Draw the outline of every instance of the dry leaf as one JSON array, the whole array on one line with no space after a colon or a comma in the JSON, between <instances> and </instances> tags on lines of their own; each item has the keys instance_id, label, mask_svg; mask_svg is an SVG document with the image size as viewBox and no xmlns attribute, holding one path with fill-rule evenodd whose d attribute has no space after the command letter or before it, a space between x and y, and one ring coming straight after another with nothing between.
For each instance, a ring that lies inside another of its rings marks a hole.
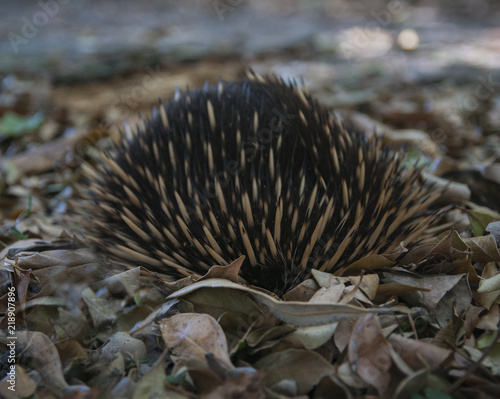
<instances>
[{"instance_id":1,"label":"dry leaf","mask_svg":"<svg viewBox=\"0 0 500 399\"><path fill-rule=\"evenodd\" d=\"M495 302L490 309L482 315L480 317L476 327L488 331L497 331L500 324L500 306Z\"/></svg>"},{"instance_id":2,"label":"dry leaf","mask_svg":"<svg viewBox=\"0 0 500 399\"><path fill-rule=\"evenodd\" d=\"M356 322L356 319L348 319L340 321L333 337L336 346L340 352L343 352L348 345L350 341L352 333L353 328Z\"/></svg>"},{"instance_id":3,"label":"dry leaf","mask_svg":"<svg viewBox=\"0 0 500 399\"><path fill-rule=\"evenodd\" d=\"M94 327L98 329L101 327L112 324L117 318L116 312L120 309L120 301L111 299L104 299L98 298L90 288L85 288L82 293L82 298L86 305L91 316Z\"/></svg>"},{"instance_id":4,"label":"dry leaf","mask_svg":"<svg viewBox=\"0 0 500 399\"><path fill-rule=\"evenodd\" d=\"M267 387L276 389L285 381L293 381L296 388L296 394L300 395L308 393L323 377L334 373L335 370L333 366L317 353L305 350L287 349L269 355L259 360L255 363L256 367L266 371L264 382Z\"/></svg>"},{"instance_id":5,"label":"dry leaf","mask_svg":"<svg viewBox=\"0 0 500 399\"><path fill-rule=\"evenodd\" d=\"M491 289L496 286L496 282L498 278L499 273L497 265L495 262L490 262L485 265L482 275L482 279L481 282L486 282L486 288L489 292L477 292L475 296L476 300L486 309L490 309L493 304L497 301L500 295L500 291ZM480 285L480 288L486 289ZM490 282L489 281L490 279L494 279Z\"/></svg>"},{"instance_id":6,"label":"dry leaf","mask_svg":"<svg viewBox=\"0 0 500 399\"><path fill-rule=\"evenodd\" d=\"M140 287L140 267L137 267L111 276L104 280L104 282L108 288L111 293L115 293L125 291L129 296L134 296Z\"/></svg>"},{"instance_id":7,"label":"dry leaf","mask_svg":"<svg viewBox=\"0 0 500 399\"><path fill-rule=\"evenodd\" d=\"M303 301L305 302L309 301L311 297L315 294L318 289L318 285L315 280L311 279L307 279L298 285L287 292L283 296L283 300L288 301Z\"/></svg>"},{"instance_id":8,"label":"dry leaf","mask_svg":"<svg viewBox=\"0 0 500 399\"><path fill-rule=\"evenodd\" d=\"M486 293L490 293L498 291L499 294L500 292L500 273L499 273L489 278L481 280L479 284L479 289L478 287L477 292L481 294Z\"/></svg>"},{"instance_id":9,"label":"dry leaf","mask_svg":"<svg viewBox=\"0 0 500 399\"><path fill-rule=\"evenodd\" d=\"M338 276L342 276L357 275L364 271L370 271L374 270L376 271L389 268L395 264L394 260L392 260L390 254L387 256L383 254L372 254L374 255L369 255L362 258L346 267L341 268L333 274Z\"/></svg>"},{"instance_id":10,"label":"dry leaf","mask_svg":"<svg viewBox=\"0 0 500 399\"><path fill-rule=\"evenodd\" d=\"M165 368L165 354L163 354L156 363L138 382L133 393L132 399L147 398L160 398L162 397L176 399L183 399L185 396L175 392L174 390L170 390L166 387L164 382L166 377Z\"/></svg>"},{"instance_id":11,"label":"dry leaf","mask_svg":"<svg viewBox=\"0 0 500 399\"><path fill-rule=\"evenodd\" d=\"M452 351L426 342L413 340L394 334L389 337L388 340L392 347L392 348L405 363L414 370L418 370L424 368L435 368L442 364L451 355Z\"/></svg>"},{"instance_id":12,"label":"dry leaf","mask_svg":"<svg viewBox=\"0 0 500 399\"><path fill-rule=\"evenodd\" d=\"M376 274L369 274L361 276L355 276L349 277L349 280L354 286L360 283L359 287L367 296L370 300L374 299L377 293L379 286L379 276Z\"/></svg>"},{"instance_id":13,"label":"dry leaf","mask_svg":"<svg viewBox=\"0 0 500 399\"><path fill-rule=\"evenodd\" d=\"M375 315L367 315L358 320L353 329L348 348L348 354L350 363L353 369L365 382L375 387L381 396L385 393L391 380L391 376L388 370L393 366L388 343L383 335L380 323Z\"/></svg>"},{"instance_id":14,"label":"dry leaf","mask_svg":"<svg viewBox=\"0 0 500 399\"><path fill-rule=\"evenodd\" d=\"M186 313L175 315L166 319L161 320L160 325L163 338L167 346L172 352L172 359L176 364L177 368L184 365L190 368L209 368L205 355L211 354L223 365L228 369L234 368L229 358L226 338L222 329L215 319L208 315L202 314Z\"/></svg>"},{"instance_id":15,"label":"dry leaf","mask_svg":"<svg viewBox=\"0 0 500 399\"><path fill-rule=\"evenodd\" d=\"M115 332L101 349L100 361L106 362L110 362L120 354L125 358L130 357L137 358L145 355L147 351L144 343L140 340L132 337L126 332Z\"/></svg>"},{"instance_id":16,"label":"dry leaf","mask_svg":"<svg viewBox=\"0 0 500 399\"><path fill-rule=\"evenodd\" d=\"M392 297L396 297L408 292L417 291L430 291L429 289L421 287L406 284L394 283L387 283L379 285L376 297L376 300L380 302L384 302L388 300Z\"/></svg>"},{"instance_id":17,"label":"dry leaf","mask_svg":"<svg viewBox=\"0 0 500 399\"><path fill-rule=\"evenodd\" d=\"M293 302L286 302L278 300L272 295L233 283L226 280L212 279L193 284L170 295L169 298L175 298L183 296L185 300L191 301L195 298L198 303L201 301L209 301L210 296L217 294L226 301L218 301L222 309L238 311L248 314L255 313L255 308L251 309L249 302L244 304L247 308L246 313L242 308L238 309L235 305L241 301L237 296L238 292L248 294L243 295L242 299L248 298L249 294L257 304L263 305L271 314L280 320L298 326L309 326L334 323L344 319L360 316L369 313L391 313L390 308L380 308L366 309L349 305L341 304ZM196 291L204 291L203 298L197 298L192 294Z\"/></svg>"},{"instance_id":18,"label":"dry leaf","mask_svg":"<svg viewBox=\"0 0 500 399\"><path fill-rule=\"evenodd\" d=\"M401 283L407 285L421 287L427 289L425 291L408 292L400 296L412 306L424 306L437 316L441 326L447 325L452 318L454 307L458 313L464 312L469 307L471 298L472 297L464 275L426 275L422 277L418 277L410 274L396 273L389 273L385 272L384 277L385 281Z\"/></svg>"},{"instance_id":19,"label":"dry leaf","mask_svg":"<svg viewBox=\"0 0 500 399\"><path fill-rule=\"evenodd\" d=\"M481 262L500 261L500 252L497 245L497 241L493 235L483 236L475 237L464 239L464 241L469 247L472 252L472 262Z\"/></svg>"},{"instance_id":20,"label":"dry leaf","mask_svg":"<svg viewBox=\"0 0 500 399\"><path fill-rule=\"evenodd\" d=\"M220 266L216 265L211 267L207 273L198 280L199 281L215 278L226 279L233 282L237 283L240 281L239 274L240 269L245 259L245 256L241 256L230 264L226 266Z\"/></svg>"},{"instance_id":21,"label":"dry leaf","mask_svg":"<svg viewBox=\"0 0 500 399\"><path fill-rule=\"evenodd\" d=\"M327 288L323 287L316 291L309 301L309 303L339 303L341 300L344 293L345 288L345 284L335 284Z\"/></svg>"},{"instance_id":22,"label":"dry leaf","mask_svg":"<svg viewBox=\"0 0 500 399\"><path fill-rule=\"evenodd\" d=\"M58 352L56 347L46 335L39 332L18 331L16 345L19 349L19 353L23 352L23 363L27 363L41 375L44 385L50 392L59 397L63 395L69 386L64 377Z\"/></svg>"},{"instance_id":23,"label":"dry leaf","mask_svg":"<svg viewBox=\"0 0 500 399\"><path fill-rule=\"evenodd\" d=\"M301 327L283 338L282 342L289 343L294 347L300 347L312 350L316 349L323 345L331 339L338 325L338 322L319 326Z\"/></svg>"},{"instance_id":24,"label":"dry leaf","mask_svg":"<svg viewBox=\"0 0 500 399\"><path fill-rule=\"evenodd\" d=\"M73 147L86 136L88 132L86 130L82 130L77 133L70 136L64 136L48 142L37 147L36 149L21 153L18 153L7 161L17 169L19 174L22 176L29 174L44 172L54 167L54 161L62 158L68 153L68 149Z\"/></svg>"},{"instance_id":25,"label":"dry leaf","mask_svg":"<svg viewBox=\"0 0 500 399\"><path fill-rule=\"evenodd\" d=\"M37 384L26 372L23 367L19 365L15 365L15 383L13 386L7 378L4 378L0 383L0 394L6 399L17 399L26 398L30 397L34 395L37 388ZM8 389L14 387L14 390Z\"/></svg>"},{"instance_id":26,"label":"dry leaf","mask_svg":"<svg viewBox=\"0 0 500 399\"><path fill-rule=\"evenodd\" d=\"M254 373L242 373L232 378L225 381L214 390L208 394L203 396L203 399L238 398L251 399L263 399L267 397L263 386L264 373L260 372Z\"/></svg>"}]
</instances>

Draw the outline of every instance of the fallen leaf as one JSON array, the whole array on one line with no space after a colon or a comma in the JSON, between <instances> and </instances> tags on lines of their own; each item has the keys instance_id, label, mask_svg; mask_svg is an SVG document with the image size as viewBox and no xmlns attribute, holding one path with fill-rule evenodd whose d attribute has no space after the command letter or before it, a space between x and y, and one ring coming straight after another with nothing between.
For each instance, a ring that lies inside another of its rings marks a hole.
<instances>
[{"instance_id":1,"label":"fallen leaf","mask_svg":"<svg viewBox=\"0 0 500 399\"><path fill-rule=\"evenodd\" d=\"M64 377L61 363L57 349L51 341L45 334L38 332L18 331L16 345L19 354L22 353L22 360L23 364L29 364L31 368L37 371L43 379L44 387L58 397L64 396L65 391L69 386Z\"/></svg>"},{"instance_id":2,"label":"fallen leaf","mask_svg":"<svg viewBox=\"0 0 500 399\"><path fill-rule=\"evenodd\" d=\"M497 245L497 241L493 235L474 237L464 239L464 241L469 247L472 252L472 262L483 262L500 261L500 252Z\"/></svg>"},{"instance_id":3,"label":"fallen leaf","mask_svg":"<svg viewBox=\"0 0 500 399\"><path fill-rule=\"evenodd\" d=\"M412 306L424 306L437 317L442 326L447 325L453 316L453 307L459 314L466 311L469 306L472 296L469 289L465 275L426 275L422 277L415 276L409 273L395 273L383 272L384 281L401 283L407 285L420 287L427 289L424 291L407 292L400 295L406 302Z\"/></svg>"},{"instance_id":4,"label":"fallen leaf","mask_svg":"<svg viewBox=\"0 0 500 399\"><path fill-rule=\"evenodd\" d=\"M296 330L295 328L289 325L281 325L256 329L255 329L249 333L247 337L245 342L250 348L257 347L263 347L265 342L274 341L278 342L278 339L287 339L286 336L289 336L290 333Z\"/></svg>"},{"instance_id":5,"label":"fallen leaf","mask_svg":"<svg viewBox=\"0 0 500 399\"><path fill-rule=\"evenodd\" d=\"M166 377L165 368L165 352L157 361L155 365L150 369L147 372L138 382L133 392L132 399L147 398L157 398L166 397L174 399L182 399L186 397L172 390L167 388L164 381Z\"/></svg>"},{"instance_id":6,"label":"fallen leaf","mask_svg":"<svg viewBox=\"0 0 500 399\"><path fill-rule=\"evenodd\" d=\"M496 291L500 291L500 273L499 273L489 278L481 280L478 287L477 292L481 294L482 293L491 293Z\"/></svg>"},{"instance_id":7,"label":"fallen leaf","mask_svg":"<svg viewBox=\"0 0 500 399\"><path fill-rule=\"evenodd\" d=\"M287 292L283 296L283 300L288 301L301 301L308 302L312 296L316 293L318 289L318 285L315 280L311 279L307 279L298 285Z\"/></svg>"},{"instance_id":8,"label":"fallen leaf","mask_svg":"<svg viewBox=\"0 0 500 399\"><path fill-rule=\"evenodd\" d=\"M8 164L16 169L20 177L23 176L36 173L42 173L49 170L53 167L55 161L65 156L68 152L68 148L72 148L88 134L85 130L69 136L63 136L36 147L36 149L17 154L11 158L2 162L2 164ZM5 165L1 167L6 167Z\"/></svg>"},{"instance_id":9,"label":"fallen leaf","mask_svg":"<svg viewBox=\"0 0 500 399\"><path fill-rule=\"evenodd\" d=\"M350 363L353 369L365 382L375 387L381 397L385 393L391 380L391 376L389 370L392 365L392 359L390 355L389 345L382 332L381 326L376 316L372 315L366 315L358 320L353 329L348 348L348 354Z\"/></svg>"},{"instance_id":10,"label":"fallen leaf","mask_svg":"<svg viewBox=\"0 0 500 399\"><path fill-rule=\"evenodd\" d=\"M391 267L395 264L394 260L390 259L390 256L386 256L382 254L375 254L366 256L351 264L336 271L334 275L340 276L359 275L363 271L381 270L386 269Z\"/></svg>"},{"instance_id":11,"label":"fallen leaf","mask_svg":"<svg viewBox=\"0 0 500 399\"><path fill-rule=\"evenodd\" d=\"M317 353L308 350L290 349L285 350L273 353L257 361L255 365L258 369L265 370L266 373L264 381L265 385L271 389L276 388L281 383L285 381L291 381L295 382L296 390L296 394L303 395L307 393L325 376L335 373L335 368L321 356Z\"/></svg>"},{"instance_id":12,"label":"fallen leaf","mask_svg":"<svg viewBox=\"0 0 500 399\"><path fill-rule=\"evenodd\" d=\"M245 256L242 256L226 266L220 266L216 265L211 267L207 273L198 280L199 281L215 278L226 279L232 281L236 283L240 281L239 274L240 269L245 259Z\"/></svg>"},{"instance_id":13,"label":"fallen leaf","mask_svg":"<svg viewBox=\"0 0 500 399\"><path fill-rule=\"evenodd\" d=\"M478 291L475 296L476 300L486 309L490 309L493 304L497 301L500 295L500 290L495 290L493 289L497 284L498 277L499 273L498 268L496 262L488 262L485 266L481 277L482 279L479 287L483 292ZM488 280L493 279L491 282Z\"/></svg>"},{"instance_id":14,"label":"fallen leaf","mask_svg":"<svg viewBox=\"0 0 500 399\"><path fill-rule=\"evenodd\" d=\"M338 322L319 326L301 327L292 332L282 339L282 343L289 343L295 347L300 347L312 350L316 349L328 342L332 337L338 325Z\"/></svg>"},{"instance_id":15,"label":"fallen leaf","mask_svg":"<svg viewBox=\"0 0 500 399\"><path fill-rule=\"evenodd\" d=\"M116 312L120 309L120 301L111 299L104 299L98 298L90 288L85 288L82 293L82 298L86 305L91 317L94 327L98 329L112 324L117 318Z\"/></svg>"},{"instance_id":16,"label":"fallen leaf","mask_svg":"<svg viewBox=\"0 0 500 399\"><path fill-rule=\"evenodd\" d=\"M452 353L452 351L426 342L405 338L400 335L393 334L388 338L388 342L391 344L392 348L405 363L415 371L424 368L435 368L437 367L447 360Z\"/></svg>"},{"instance_id":17,"label":"fallen leaf","mask_svg":"<svg viewBox=\"0 0 500 399\"><path fill-rule=\"evenodd\" d=\"M205 314L183 313L185 314L178 314L160 321L162 336L167 346L172 352L172 359L178 368L182 365L192 368L209 368L206 358L206 354L211 354L228 369L234 368L229 358L226 338L222 329L214 318Z\"/></svg>"},{"instance_id":18,"label":"fallen leaf","mask_svg":"<svg viewBox=\"0 0 500 399\"><path fill-rule=\"evenodd\" d=\"M214 390L203 397L203 399L237 398L254 399L263 399L267 397L263 386L264 373L260 372L253 373L242 373L232 378L225 381Z\"/></svg>"},{"instance_id":19,"label":"fallen leaf","mask_svg":"<svg viewBox=\"0 0 500 399\"><path fill-rule=\"evenodd\" d=\"M126 271L119 273L113 275L107 278L103 281L107 286L110 292L115 293L125 291L129 295L133 297L138 290L140 286L140 267L136 267Z\"/></svg>"},{"instance_id":20,"label":"fallen leaf","mask_svg":"<svg viewBox=\"0 0 500 399\"><path fill-rule=\"evenodd\" d=\"M309 303L338 303L341 301L345 288L345 284L335 284L328 287L324 287L317 290L315 294L310 298Z\"/></svg>"},{"instance_id":21,"label":"fallen leaf","mask_svg":"<svg viewBox=\"0 0 500 399\"><path fill-rule=\"evenodd\" d=\"M138 358L145 355L147 351L144 342L138 339L131 337L127 332L115 332L103 346L101 350L101 354L99 360L105 362L111 362L119 353L125 358L129 357Z\"/></svg>"},{"instance_id":22,"label":"fallen leaf","mask_svg":"<svg viewBox=\"0 0 500 399\"><path fill-rule=\"evenodd\" d=\"M14 377L15 384L11 385L10 381L6 378L0 381L0 394L6 399L17 399L26 398L30 397L34 395L37 388L37 384L26 372L23 367L19 365L15 365L15 379ZM13 386L14 390L8 389ZM11 370L6 370L6 374Z\"/></svg>"},{"instance_id":23,"label":"fallen leaf","mask_svg":"<svg viewBox=\"0 0 500 399\"><path fill-rule=\"evenodd\" d=\"M361 276L356 276L348 277L352 285L359 285L359 289L361 289L367 296L370 300L374 299L377 293L379 286L379 276L376 274L368 274Z\"/></svg>"},{"instance_id":24,"label":"fallen leaf","mask_svg":"<svg viewBox=\"0 0 500 399\"><path fill-rule=\"evenodd\" d=\"M326 324L330 324L348 318L356 317L370 313L390 313L393 311L388 308L378 308L366 309L350 305L335 303L323 303L289 302L281 301L275 298L275 296L224 280L216 279L212 279L193 284L178 291L170 295L169 298L177 298L182 296L185 300L191 301L194 297L199 304L202 299L206 302L210 296L218 293L225 301L217 301L222 309L238 311L248 314L255 313L256 306L252 310L249 302L244 304L247 308L247 312L239 309L234 305L240 302L236 293L243 294L242 299L247 298L249 294L257 304L265 306L268 312L280 320L296 326L309 326ZM198 298L188 295L196 291L204 292L203 297Z\"/></svg>"},{"instance_id":25,"label":"fallen leaf","mask_svg":"<svg viewBox=\"0 0 500 399\"><path fill-rule=\"evenodd\" d=\"M374 298L379 302L384 302L388 300L392 297L396 297L408 292L417 291L425 291L429 292L431 290L426 288L406 284L396 283L388 283L379 285L376 297Z\"/></svg>"},{"instance_id":26,"label":"fallen leaf","mask_svg":"<svg viewBox=\"0 0 500 399\"><path fill-rule=\"evenodd\" d=\"M487 331L497 331L498 327L500 324L500 306L495 302L488 311L481 315L477 324L476 327Z\"/></svg>"},{"instance_id":27,"label":"fallen leaf","mask_svg":"<svg viewBox=\"0 0 500 399\"><path fill-rule=\"evenodd\" d=\"M467 212L470 222L470 226L473 233L476 237L484 235L487 227L490 223L496 221L495 216L489 211L484 212L481 210L485 208L481 208L477 210L470 210Z\"/></svg>"}]
</instances>

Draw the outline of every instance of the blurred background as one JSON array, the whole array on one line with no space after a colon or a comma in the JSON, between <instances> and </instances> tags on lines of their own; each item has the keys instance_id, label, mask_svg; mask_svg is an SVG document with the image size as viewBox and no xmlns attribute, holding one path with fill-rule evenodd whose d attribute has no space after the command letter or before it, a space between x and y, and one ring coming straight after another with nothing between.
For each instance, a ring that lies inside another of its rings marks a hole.
<instances>
[{"instance_id":1,"label":"blurred background","mask_svg":"<svg viewBox=\"0 0 500 399\"><path fill-rule=\"evenodd\" d=\"M117 1L21 0L2 3L0 50L3 56L0 65L0 73L47 75L56 83L103 79L147 65L180 62L199 62L210 57L222 64L230 60L240 63L244 66L266 61L275 65L301 61L326 65L370 59L373 67L388 68L387 60L404 62L407 57L420 64L425 55L429 60L428 70L438 66L461 64L498 68L498 20L500 9L498 2L485 0L431 1L319 1L279 0L271 2L260 0L219 0L151 1L140 3L128 0ZM405 58L401 52L405 50L416 52ZM306 69L295 71L308 74Z\"/></svg>"}]
</instances>

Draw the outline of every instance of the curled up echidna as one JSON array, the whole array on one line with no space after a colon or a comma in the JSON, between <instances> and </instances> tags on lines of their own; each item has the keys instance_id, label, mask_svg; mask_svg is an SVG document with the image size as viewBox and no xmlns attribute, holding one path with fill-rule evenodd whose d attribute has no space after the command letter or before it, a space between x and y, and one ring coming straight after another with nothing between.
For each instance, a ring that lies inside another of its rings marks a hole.
<instances>
[{"instance_id":1,"label":"curled up echidna","mask_svg":"<svg viewBox=\"0 0 500 399\"><path fill-rule=\"evenodd\" d=\"M275 78L253 75L249 80L233 83L223 83L180 94L154 112L153 117L133 132L127 130L120 143L104 154L98 167L86 167L86 181L78 190L79 222L92 246L114 263L131 266L140 265L175 279L190 275L201 276L213 265L226 265L242 255L246 256L240 275L247 283L281 293L298 284L309 275L311 269L333 272L366 255L394 250L401 242L414 243L425 237L425 231L436 216L430 207L440 193L424 181L418 168L402 171L401 154L383 147L379 139L347 131L327 109L319 104L301 87Z\"/></svg>"}]
</instances>

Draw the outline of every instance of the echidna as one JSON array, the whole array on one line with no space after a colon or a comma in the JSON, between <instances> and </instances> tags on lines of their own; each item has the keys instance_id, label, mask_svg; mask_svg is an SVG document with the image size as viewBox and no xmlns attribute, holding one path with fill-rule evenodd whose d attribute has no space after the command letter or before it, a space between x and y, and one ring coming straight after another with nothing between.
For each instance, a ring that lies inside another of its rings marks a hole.
<instances>
[{"instance_id":1,"label":"echidna","mask_svg":"<svg viewBox=\"0 0 500 399\"><path fill-rule=\"evenodd\" d=\"M235 83L221 83L177 95L133 132L128 131L117 145L102 156L102 162L95 168L87 168L86 180L77 202L86 238L111 261L126 265L139 265L174 278L204 275L212 265L226 265L242 255L246 257L240 275L246 282L281 294L307 277L311 269L332 272L368 254L392 251L403 241L410 243L418 241L435 216L430 207L440 193L422 181L420 169L402 170L400 153L384 148L379 139L347 131L327 109L319 104L299 85L271 77L253 76L247 80Z\"/></svg>"}]
</instances>

